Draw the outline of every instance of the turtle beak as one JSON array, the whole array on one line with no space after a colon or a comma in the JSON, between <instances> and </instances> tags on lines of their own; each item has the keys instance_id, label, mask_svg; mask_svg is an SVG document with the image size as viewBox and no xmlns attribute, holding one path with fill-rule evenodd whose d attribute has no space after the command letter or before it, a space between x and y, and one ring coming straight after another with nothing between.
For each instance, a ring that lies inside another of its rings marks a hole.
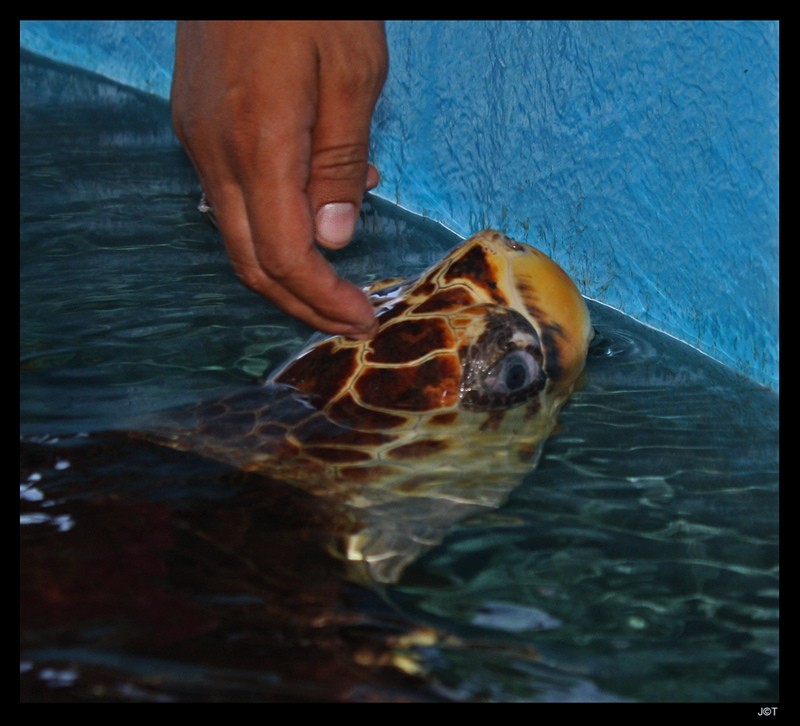
<instances>
[{"instance_id":1,"label":"turtle beak","mask_svg":"<svg viewBox=\"0 0 800 726\"><path fill-rule=\"evenodd\" d=\"M541 340L548 378L559 387L568 387L578 378L584 366L589 342L594 335L587 306L577 287L563 269L543 253L527 245L510 241L507 255L510 277L509 286L515 306L532 322Z\"/></svg>"}]
</instances>

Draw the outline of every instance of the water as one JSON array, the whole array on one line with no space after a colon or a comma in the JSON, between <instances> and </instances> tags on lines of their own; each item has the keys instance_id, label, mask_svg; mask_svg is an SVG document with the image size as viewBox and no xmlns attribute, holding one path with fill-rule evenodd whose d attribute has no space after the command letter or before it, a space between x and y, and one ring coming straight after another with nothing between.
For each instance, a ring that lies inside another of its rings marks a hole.
<instances>
[{"instance_id":1,"label":"water","mask_svg":"<svg viewBox=\"0 0 800 726\"><path fill-rule=\"evenodd\" d=\"M680 343L598 304L590 304L598 335L591 349L586 384L564 410L539 466L495 513L457 525L444 543L410 568L398 585L381 593L349 582L325 549L319 526L325 515L314 498L191 456L128 440L120 433L152 413L251 384L299 347L309 332L242 287L233 275L215 232L195 212L198 190L192 170L172 138L166 104L86 74L21 54L20 426L21 430L21 698L25 700L183 701L693 701L778 703L778 397ZM457 241L441 228L373 199L365 207L358 242L331 258L347 277L363 283L385 276L416 274Z\"/></svg>"}]
</instances>

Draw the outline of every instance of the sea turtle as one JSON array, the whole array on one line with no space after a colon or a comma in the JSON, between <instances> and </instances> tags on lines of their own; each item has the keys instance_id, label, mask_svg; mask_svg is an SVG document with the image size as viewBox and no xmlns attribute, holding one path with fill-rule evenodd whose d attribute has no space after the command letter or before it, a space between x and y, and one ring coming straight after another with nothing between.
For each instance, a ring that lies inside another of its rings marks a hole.
<instances>
[{"instance_id":1,"label":"sea turtle","mask_svg":"<svg viewBox=\"0 0 800 726\"><path fill-rule=\"evenodd\" d=\"M452 523L474 513L499 506L524 475L535 466L544 440L552 433L558 413L573 390L583 368L592 331L586 304L567 274L542 252L489 229L472 236L414 281L385 281L368 288L381 327L372 341L353 341L340 336L317 339L269 378L266 384L209 404L193 406L157 434L160 443L201 454L335 500L354 524L342 539L341 553L376 582L394 582L419 553L439 543Z\"/></svg>"}]
</instances>

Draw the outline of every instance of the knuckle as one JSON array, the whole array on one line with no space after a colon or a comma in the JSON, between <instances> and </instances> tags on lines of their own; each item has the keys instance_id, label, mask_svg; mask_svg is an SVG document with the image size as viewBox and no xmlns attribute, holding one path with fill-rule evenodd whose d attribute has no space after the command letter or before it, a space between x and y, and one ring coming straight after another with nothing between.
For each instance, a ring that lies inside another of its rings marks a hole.
<instances>
[{"instance_id":1,"label":"knuckle","mask_svg":"<svg viewBox=\"0 0 800 726\"><path fill-rule=\"evenodd\" d=\"M366 167L368 160L368 150L365 144L357 143L346 143L314 150L311 162L311 178L317 180L334 179L338 181L362 181L366 173Z\"/></svg>"},{"instance_id":2,"label":"knuckle","mask_svg":"<svg viewBox=\"0 0 800 726\"><path fill-rule=\"evenodd\" d=\"M235 274L241 283L247 288L262 295L266 293L265 279L263 273L252 266L248 265L242 265L234 262L232 266Z\"/></svg>"},{"instance_id":3,"label":"knuckle","mask_svg":"<svg viewBox=\"0 0 800 726\"><path fill-rule=\"evenodd\" d=\"M366 25L360 24L355 31L357 35L339 46L330 55L322 69L335 92L342 97L359 99L366 97L376 99L387 77L389 61L388 50L382 26Z\"/></svg>"},{"instance_id":4,"label":"knuckle","mask_svg":"<svg viewBox=\"0 0 800 726\"><path fill-rule=\"evenodd\" d=\"M225 107L220 110L219 116L220 122L217 126L216 131L224 148L234 158L241 155L249 156L254 145L258 140L263 124L250 104L242 102L241 95L237 94L229 99Z\"/></svg>"},{"instance_id":5,"label":"knuckle","mask_svg":"<svg viewBox=\"0 0 800 726\"><path fill-rule=\"evenodd\" d=\"M236 85L226 89L225 94L212 104L187 111L173 110L172 119L176 134L183 144L199 150L216 148L223 150L227 157L237 162L245 162L252 159L253 151L263 138L265 127L264 119L259 115L250 95Z\"/></svg>"},{"instance_id":6,"label":"knuckle","mask_svg":"<svg viewBox=\"0 0 800 726\"><path fill-rule=\"evenodd\" d=\"M376 98L385 82L387 65L380 57L373 53L362 53L355 59L349 59L347 67L336 74L334 81L337 94L346 99L360 99L365 97L371 100Z\"/></svg>"},{"instance_id":7,"label":"knuckle","mask_svg":"<svg viewBox=\"0 0 800 726\"><path fill-rule=\"evenodd\" d=\"M257 258L263 274L269 283L276 284L282 286L291 285L302 271L305 263L305 258L302 252L292 247L279 246L275 248L270 246L266 249L257 249Z\"/></svg>"},{"instance_id":8,"label":"knuckle","mask_svg":"<svg viewBox=\"0 0 800 726\"><path fill-rule=\"evenodd\" d=\"M290 258L279 257L270 259L268 263L264 268L266 273L270 279L280 284L290 282L296 275L298 268L296 261Z\"/></svg>"},{"instance_id":9,"label":"knuckle","mask_svg":"<svg viewBox=\"0 0 800 726\"><path fill-rule=\"evenodd\" d=\"M269 296L274 286L290 281L296 275L297 267L289 258L272 258L268 261L260 263L260 268L253 265L239 265L234 263L233 268L236 275L244 286L263 295Z\"/></svg>"},{"instance_id":10,"label":"knuckle","mask_svg":"<svg viewBox=\"0 0 800 726\"><path fill-rule=\"evenodd\" d=\"M338 74L336 79L338 92L345 97L358 97L365 95L372 97L383 86L384 74L381 63L372 56L363 56L359 60L349 67L346 72Z\"/></svg>"}]
</instances>

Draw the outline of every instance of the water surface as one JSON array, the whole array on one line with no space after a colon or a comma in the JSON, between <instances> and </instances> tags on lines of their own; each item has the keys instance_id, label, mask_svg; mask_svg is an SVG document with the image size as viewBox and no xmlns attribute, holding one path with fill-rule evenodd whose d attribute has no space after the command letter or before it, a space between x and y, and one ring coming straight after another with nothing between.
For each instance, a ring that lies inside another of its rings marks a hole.
<instances>
[{"instance_id":1,"label":"water surface","mask_svg":"<svg viewBox=\"0 0 800 726\"><path fill-rule=\"evenodd\" d=\"M324 701L744 701L770 704L778 699L778 396L680 343L593 301L590 306L598 335L591 349L585 386L562 412L560 432L548 442L541 462L497 512L457 525L443 544L413 565L398 584L382 593L351 583L327 551L319 527L326 514L312 497L192 456L129 440L123 434L154 413L252 384L298 349L310 331L242 287L231 271L216 233L195 210L199 190L192 170L172 136L166 104L93 76L21 54L20 164L21 696L23 700L179 701L183 700ZM366 203L357 242L331 258L342 274L359 283L420 272L458 242L447 230L372 198Z\"/></svg>"}]
</instances>

